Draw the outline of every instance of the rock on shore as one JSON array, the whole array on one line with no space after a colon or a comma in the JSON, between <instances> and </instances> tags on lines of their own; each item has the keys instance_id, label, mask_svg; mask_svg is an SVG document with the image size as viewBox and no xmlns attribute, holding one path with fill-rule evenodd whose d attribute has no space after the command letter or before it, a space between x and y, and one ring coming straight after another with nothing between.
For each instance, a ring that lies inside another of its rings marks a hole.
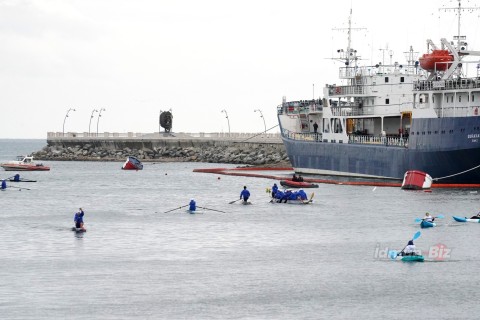
<instances>
[{"instance_id":1,"label":"rock on shore","mask_svg":"<svg viewBox=\"0 0 480 320\"><path fill-rule=\"evenodd\" d=\"M283 144L257 144L237 146L215 146L187 147L165 146L157 148L152 148L132 149L128 147L121 149L115 149L86 143L73 146L49 145L45 147L40 151L32 153L34 157L39 160L70 161L124 161L129 156L134 156L144 162L198 162L221 163L242 164L256 166L270 165L271 166L291 166Z\"/></svg>"}]
</instances>

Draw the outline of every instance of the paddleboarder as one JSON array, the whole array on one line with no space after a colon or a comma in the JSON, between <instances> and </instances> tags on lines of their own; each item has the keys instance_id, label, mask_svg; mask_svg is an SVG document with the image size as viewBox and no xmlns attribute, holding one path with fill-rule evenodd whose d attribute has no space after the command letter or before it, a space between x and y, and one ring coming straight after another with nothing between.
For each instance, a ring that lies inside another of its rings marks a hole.
<instances>
[{"instance_id":1,"label":"paddleboarder","mask_svg":"<svg viewBox=\"0 0 480 320\"><path fill-rule=\"evenodd\" d=\"M79 208L79 212L75 213L74 219L75 225L75 226L77 229L81 229L82 231L86 231L84 227L83 216L84 218L84 212L82 208Z\"/></svg>"},{"instance_id":2,"label":"paddleboarder","mask_svg":"<svg viewBox=\"0 0 480 320\"><path fill-rule=\"evenodd\" d=\"M275 196L278 191L278 187L276 183L274 183L274 185L272 187L272 198L275 198Z\"/></svg>"},{"instance_id":3,"label":"paddleboarder","mask_svg":"<svg viewBox=\"0 0 480 320\"><path fill-rule=\"evenodd\" d=\"M249 201L248 200L250 196L250 192L248 191L246 186L244 186L244 187L240 194L240 199L244 198L243 199L244 204L245 203Z\"/></svg>"},{"instance_id":4,"label":"paddleboarder","mask_svg":"<svg viewBox=\"0 0 480 320\"><path fill-rule=\"evenodd\" d=\"M190 213L194 213L196 209L196 203L194 199L192 198L190 201L189 205L189 209Z\"/></svg>"},{"instance_id":5,"label":"paddleboarder","mask_svg":"<svg viewBox=\"0 0 480 320\"><path fill-rule=\"evenodd\" d=\"M2 180L1 185L1 189L4 190L7 188L6 180Z\"/></svg>"}]
</instances>

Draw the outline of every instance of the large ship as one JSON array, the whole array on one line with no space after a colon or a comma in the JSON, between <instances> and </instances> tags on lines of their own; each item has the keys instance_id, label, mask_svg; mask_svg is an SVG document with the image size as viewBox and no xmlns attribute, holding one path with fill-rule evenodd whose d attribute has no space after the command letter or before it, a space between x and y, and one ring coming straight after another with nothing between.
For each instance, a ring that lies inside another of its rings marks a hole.
<instances>
[{"instance_id":1,"label":"large ship","mask_svg":"<svg viewBox=\"0 0 480 320\"><path fill-rule=\"evenodd\" d=\"M284 101L278 107L278 118L283 142L293 167L296 173L376 179L401 180L409 169L422 171L432 176L434 184L469 186L480 186L480 64L478 51L470 51L465 36L457 35L452 42L442 38L438 48L432 40L427 40L428 51L417 60L411 47L405 64L360 66L357 51L352 48L349 29L347 50L337 50L344 65L340 67L339 76L343 81L343 85L327 84L323 90L323 98L297 101ZM459 26L462 7L459 0L458 12ZM471 77L467 77L467 69L476 73ZM351 28L351 13L348 27Z\"/></svg>"}]
</instances>

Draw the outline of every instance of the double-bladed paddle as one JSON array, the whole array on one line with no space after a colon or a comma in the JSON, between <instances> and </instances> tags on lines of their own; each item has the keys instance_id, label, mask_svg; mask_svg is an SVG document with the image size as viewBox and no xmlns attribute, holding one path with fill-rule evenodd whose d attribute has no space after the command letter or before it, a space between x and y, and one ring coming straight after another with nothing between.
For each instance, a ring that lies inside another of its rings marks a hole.
<instances>
[{"instance_id":1,"label":"double-bladed paddle","mask_svg":"<svg viewBox=\"0 0 480 320\"><path fill-rule=\"evenodd\" d=\"M388 250L388 255L392 260L396 259L399 253L395 250L390 250L389 252ZM417 232L416 232L412 239L412 241L413 241L419 238L421 234L421 232L419 231ZM402 253L408 245L407 245L399 252Z\"/></svg>"}]
</instances>

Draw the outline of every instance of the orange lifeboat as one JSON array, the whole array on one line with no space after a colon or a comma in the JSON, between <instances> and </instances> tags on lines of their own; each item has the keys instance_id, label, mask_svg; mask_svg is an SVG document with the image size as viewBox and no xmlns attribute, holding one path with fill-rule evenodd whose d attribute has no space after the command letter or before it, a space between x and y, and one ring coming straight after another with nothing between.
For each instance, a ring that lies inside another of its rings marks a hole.
<instances>
[{"instance_id":1,"label":"orange lifeboat","mask_svg":"<svg viewBox=\"0 0 480 320\"><path fill-rule=\"evenodd\" d=\"M451 65L451 63L447 63L453 61L453 57L448 50L433 50L432 53L423 54L423 56L419 58L420 65L424 70L431 71L444 71L448 69Z\"/></svg>"}]
</instances>

